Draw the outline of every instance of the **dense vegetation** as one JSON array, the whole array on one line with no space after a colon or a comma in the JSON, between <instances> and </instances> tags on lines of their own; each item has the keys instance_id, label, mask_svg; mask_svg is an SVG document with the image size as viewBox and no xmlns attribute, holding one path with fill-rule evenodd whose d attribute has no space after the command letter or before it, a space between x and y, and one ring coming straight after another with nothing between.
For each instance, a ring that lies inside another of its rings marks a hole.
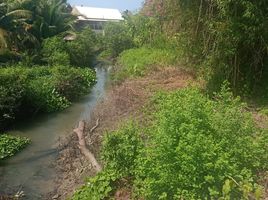
<instances>
[{"instance_id":1,"label":"dense vegetation","mask_svg":"<svg viewBox=\"0 0 268 200\"><path fill-rule=\"evenodd\" d=\"M268 12L268 8L266 0L255 2L248 0L235 1L217 0L218 1L201 0L185 1L169 0L165 1L161 0L146 0L142 9L138 14L125 13L125 20L121 25L121 29L126 29L113 38L114 43L120 44L120 48L114 44L109 46L110 52L114 52L113 55L118 54L117 50L122 50L134 47L138 48L148 46L151 48L172 50L179 58L180 64L195 68L195 70L207 80L207 88L212 92L219 89L224 80L229 80L232 90L236 94L248 97L257 96L267 98L267 77L268 71L267 67L268 57L267 49L268 35L267 22ZM133 42L129 42L123 47L121 41L130 40ZM109 26L108 32L118 33ZM114 28L119 29L117 24Z\"/></svg>"},{"instance_id":2,"label":"dense vegetation","mask_svg":"<svg viewBox=\"0 0 268 200\"><path fill-rule=\"evenodd\" d=\"M84 187L76 192L73 199L88 199L93 196L95 200L111 196L120 185L120 182L127 181L132 187L133 198L141 199L247 199L251 198L262 199L263 191L258 174L268 170L267 160L268 156L267 150L268 134L256 126L250 113L245 112L246 105L241 103L240 98L235 98L224 86L222 92L216 95L215 100L211 100L197 89L193 88L181 90L171 93L158 93L153 100L156 111L149 117L154 120L146 127L141 127L136 123L131 123L114 132L106 134L103 144L102 158L105 166L104 171L93 178L89 179Z\"/></svg>"},{"instance_id":3,"label":"dense vegetation","mask_svg":"<svg viewBox=\"0 0 268 200\"><path fill-rule=\"evenodd\" d=\"M113 196L116 190L125 185L131 190L132 198L141 199L262 199L264 194L262 180L268 170L268 132L257 126L246 104L242 103L237 95L248 98L259 97L267 104L268 95L268 27L268 6L266 0L253 1L249 0L146 0L140 12L133 14L128 11L124 13L125 21L105 24L105 36L96 35L88 28L78 32L73 28L75 17L71 15L71 8L65 0L42 0L38 1L26 0L1 0L0 8L0 130L27 114L34 114L38 112L54 112L68 107L74 99L88 92L95 80L95 72L88 68L93 63L95 54L100 53L99 58L117 59L118 66L114 75L114 80L121 81L129 77L143 76L155 67L164 67L168 65L189 67L195 70L197 75L206 82L206 93L196 88L184 89L170 93L159 93L151 100L150 109L156 111L147 115L150 122L141 126L136 122L132 122L113 132L107 133L104 138L102 151L103 171L87 181L85 185L74 194L73 199L105 199ZM0 134L0 160L11 156L28 143L27 139ZM223 83L227 80L230 84L230 90ZM72 38L68 43L64 38Z\"/></svg>"},{"instance_id":4,"label":"dense vegetation","mask_svg":"<svg viewBox=\"0 0 268 200\"><path fill-rule=\"evenodd\" d=\"M146 0L141 10L136 15L125 11L124 16L125 20L120 23L111 23L106 26L106 33L104 51L102 55L117 58L117 66L113 78L120 81L130 77L143 76L149 71L157 67L164 67L169 65L182 66L193 69L199 77L205 81L206 85L205 92L195 88L189 88L170 93L157 93L151 102L150 114L146 116L150 120L149 124L141 126L136 122L131 122L115 131L106 133L103 142L101 155L104 168L102 172L87 180L85 185L74 194L73 199L113 199L115 192L121 189L130 191L133 199L260 199L264 198L263 180L268 169L267 161L268 157L267 147L268 132L258 127L252 114L238 96L242 96L243 100L254 98L254 104L260 98L264 106L267 106L268 92L268 53L267 49L268 37L267 21L268 17L268 3L264 0L257 1L245 0L218 0L214 1L206 0L192 0L188 1L178 0ZM151 110L156 110L153 114Z\"/></svg>"},{"instance_id":5,"label":"dense vegetation","mask_svg":"<svg viewBox=\"0 0 268 200\"><path fill-rule=\"evenodd\" d=\"M0 71L0 118L1 124L0 129L4 129L7 124L18 118L27 116L27 115L39 112L51 112L61 110L69 106L72 100L76 99L82 95L88 93L89 88L94 84L95 78L95 74L92 70L86 69L58 66L49 67L45 66L28 67L22 66L3 67Z\"/></svg>"},{"instance_id":6,"label":"dense vegetation","mask_svg":"<svg viewBox=\"0 0 268 200\"><path fill-rule=\"evenodd\" d=\"M72 101L89 92L91 87L96 81L95 73L91 68L94 58L94 54L97 48L96 35L89 29L85 28L78 32L73 28L76 17L71 14L72 7L67 4L67 0L44 0L38 1L24 0L20 1L14 0L2 0L0 3L0 134L7 129L14 123L19 120L41 112L53 112L65 109L70 106ZM17 139L4 135L3 140L0 145L0 149L5 155L0 157L12 156L14 151L23 147L26 143L24 139L17 138ZM71 38L71 41L65 41L66 37ZM10 142L10 147L5 146Z\"/></svg>"}]
</instances>

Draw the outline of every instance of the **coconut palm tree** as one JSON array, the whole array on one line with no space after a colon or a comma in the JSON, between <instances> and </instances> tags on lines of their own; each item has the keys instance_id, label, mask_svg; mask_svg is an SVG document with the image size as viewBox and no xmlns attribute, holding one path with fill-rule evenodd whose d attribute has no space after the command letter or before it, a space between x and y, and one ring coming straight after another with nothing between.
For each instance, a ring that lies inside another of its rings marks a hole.
<instances>
[{"instance_id":1,"label":"coconut palm tree","mask_svg":"<svg viewBox=\"0 0 268 200\"><path fill-rule=\"evenodd\" d=\"M58 34L63 33L67 31L72 29L72 25L74 21L74 16L72 16L71 11L69 6L65 0L41 0L40 2L39 0L39 5L35 8L34 15L34 20L33 24L34 28L34 33L38 38L43 39L54 36Z\"/></svg>"},{"instance_id":2,"label":"coconut palm tree","mask_svg":"<svg viewBox=\"0 0 268 200\"><path fill-rule=\"evenodd\" d=\"M20 7L22 1L16 1L18 2L7 0L1 0L0 3L0 51L2 51L12 47L16 46L17 39L21 38L21 36L25 34L30 27L30 26L27 22L31 17L32 16L31 11L26 10Z\"/></svg>"}]
</instances>

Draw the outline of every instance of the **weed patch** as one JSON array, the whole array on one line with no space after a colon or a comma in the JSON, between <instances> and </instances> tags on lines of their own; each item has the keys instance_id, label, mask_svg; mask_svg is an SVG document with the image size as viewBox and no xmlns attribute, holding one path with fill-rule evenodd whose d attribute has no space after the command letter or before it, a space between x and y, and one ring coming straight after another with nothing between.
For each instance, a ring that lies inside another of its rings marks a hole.
<instances>
[{"instance_id":1,"label":"weed patch","mask_svg":"<svg viewBox=\"0 0 268 200\"><path fill-rule=\"evenodd\" d=\"M10 157L17 153L17 152L23 148L28 144L30 143L30 140L26 138L17 137L4 134L2 135L0 135L0 160Z\"/></svg>"},{"instance_id":2,"label":"weed patch","mask_svg":"<svg viewBox=\"0 0 268 200\"><path fill-rule=\"evenodd\" d=\"M167 66L176 64L178 60L177 61L177 56L174 52L174 51L163 49L159 49L143 47L142 48L126 50L119 56L118 61L119 67L116 73L113 77L116 81L124 80L128 77L132 77L143 76L148 72L154 67L159 66Z\"/></svg>"},{"instance_id":3,"label":"weed patch","mask_svg":"<svg viewBox=\"0 0 268 200\"><path fill-rule=\"evenodd\" d=\"M259 182L258 173L268 171L268 166L266 161L268 158L267 149L268 135L267 131L261 129L256 126L251 113L246 112L246 105L242 103L239 98L234 98L229 90L223 87L221 92L215 96L214 100L210 99L197 89L191 88L169 93L159 93L153 98L152 103L156 111L152 115L152 124L147 127L141 127L132 122L118 130L107 134L104 138L102 155L104 164L104 171L93 178L88 180L86 185L74 195L73 199L85 199L90 196L99 198L112 197L117 188L115 182L124 179L129 179L133 189L132 197L146 199L247 199L251 197L261 199L264 191ZM94 193L100 189L107 192ZM97 196L105 193L105 197Z\"/></svg>"}]
</instances>

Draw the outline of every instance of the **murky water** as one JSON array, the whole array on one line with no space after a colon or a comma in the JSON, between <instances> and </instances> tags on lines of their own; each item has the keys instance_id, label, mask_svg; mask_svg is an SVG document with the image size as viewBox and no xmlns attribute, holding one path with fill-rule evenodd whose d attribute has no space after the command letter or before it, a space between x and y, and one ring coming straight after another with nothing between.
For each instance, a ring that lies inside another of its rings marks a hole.
<instances>
[{"instance_id":1,"label":"murky water","mask_svg":"<svg viewBox=\"0 0 268 200\"><path fill-rule=\"evenodd\" d=\"M105 93L105 85L108 75L108 73L106 69L99 67L96 69L98 82L92 89L90 94L81 99L80 101L75 103L69 108L62 112L35 117L34 119L29 120L25 123L17 126L10 134L28 137L33 142L28 147L14 157L5 161L0 163L0 194L5 194L22 190L26 195L25 199L29 199L36 200L45 198L42 196L54 190L53 180L56 174L53 164L56 158L57 154L55 150L57 140L59 137L70 133L80 120L89 118L91 109L95 106L98 101Z\"/></svg>"}]
</instances>

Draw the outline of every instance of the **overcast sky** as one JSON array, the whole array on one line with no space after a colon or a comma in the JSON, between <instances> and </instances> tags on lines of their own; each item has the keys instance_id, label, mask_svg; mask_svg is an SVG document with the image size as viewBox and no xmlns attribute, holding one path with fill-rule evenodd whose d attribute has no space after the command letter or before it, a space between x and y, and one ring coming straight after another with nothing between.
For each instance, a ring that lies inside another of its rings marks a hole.
<instances>
[{"instance_id":1,"label":"overcast sky","mask_svg":"<svg viewBox=\"0 0 268 200\"><path fill-rule=\"evenodd\" d=\"M143 0L68 0L71 5L80 5L96 7L109 8L115 8L120 10L123 11L127 10L134 11L138 10L141 7Z\"/></svg>"}]
</instances>

